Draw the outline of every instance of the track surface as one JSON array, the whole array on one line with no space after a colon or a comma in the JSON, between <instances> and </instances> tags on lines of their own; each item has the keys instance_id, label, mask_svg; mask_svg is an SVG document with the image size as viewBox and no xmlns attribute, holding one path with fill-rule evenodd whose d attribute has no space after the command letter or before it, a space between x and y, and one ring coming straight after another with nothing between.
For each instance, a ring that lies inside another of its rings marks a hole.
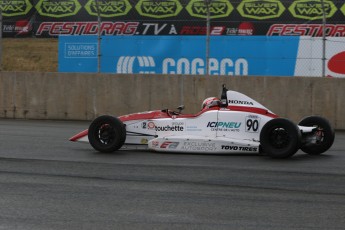
<instances>
[{"instance_id":1,"label":"track surface","mask_svg":"<svg viewBox=\"0 0 345 230\"><path fill-rule=\"evenodd\" d=\"M324 155L311 157L300 152L289 160L273 160L263 156L251 155L230 155L224 156L177 154L163 154L134 151L124 151L113 154L98 154L87 144L67 142L69 137L87 127L89 123L81 122L5 120L4 120L0 120L0 229L234 229L276 230L293 229L345 229L345 132L337 132L334 146Z\"/></svg>"}]
</instances>

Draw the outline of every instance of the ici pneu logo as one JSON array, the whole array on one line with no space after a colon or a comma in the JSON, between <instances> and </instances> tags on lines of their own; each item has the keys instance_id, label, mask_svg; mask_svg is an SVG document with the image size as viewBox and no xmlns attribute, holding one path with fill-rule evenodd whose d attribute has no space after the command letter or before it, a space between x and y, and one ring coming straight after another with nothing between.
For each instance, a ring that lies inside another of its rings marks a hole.
<instances>
[{"instance_id":1,"label":"ici pneu logo","mask_svg":"<svg viewBox=\"0 0 345 230\"><path fill-rule=\"evenodd\" d=\"M118 59L117 66L117 73L124 73L128 74L133 73L133 68L139 65L140 69L139 73L155 73L155 71L151 69L156 66L155 62L152 56L122 56Z\"/></svg>"}]
</instances>

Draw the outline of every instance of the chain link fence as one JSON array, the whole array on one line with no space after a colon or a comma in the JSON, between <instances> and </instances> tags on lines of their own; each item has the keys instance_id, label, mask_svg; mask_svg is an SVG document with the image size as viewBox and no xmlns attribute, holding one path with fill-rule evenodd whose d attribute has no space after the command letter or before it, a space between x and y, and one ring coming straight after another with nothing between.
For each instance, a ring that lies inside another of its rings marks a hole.
<instances>
[{"instance_id":1,"label":"chain link fence","mask_svg":"<svg viewBox=\"0 0 345 230\"><path fill-rule=\"evenodd\" d=\"M106 58L101 46L107 41L106 37L131 36L144 38L149 36L153 37L158 44L163 37L168 36L185 43L185 37L193 36L206 38L203 44L204 53L201 58L205 69L202 73L211 73L215 52L221 46L214 46L214 42L224 42L224 47L237 45L239 49L229 48L231 52L222 55L222 60L227 59L232 60L245 59L250 63L248 72L242 71L242 75L255 75L260 72L251 71L259 61L265 61L265 69L269 68L277 62L287 63L288 59L296 59L292 76L325 76L340 77L345 76L345 2L334 0L298 0L292 1L280 0L147 0L7 0L0 2L0 7L2 18L2 69L12 71L58 71L57 39L61 36L78 36L85 35L98 37L98 72L102 72L102 59ZM291 41L296 42L296 52L292 55L270 55L271 49L279 49ZM172 50L162 52L167 58ZM280 42L280 46L270 45ZM220 36L221 40L213 39ZM230 73L225 71L216 73ZM178 74L184 72L177 70Z\"/></svg>"}]
</instances>

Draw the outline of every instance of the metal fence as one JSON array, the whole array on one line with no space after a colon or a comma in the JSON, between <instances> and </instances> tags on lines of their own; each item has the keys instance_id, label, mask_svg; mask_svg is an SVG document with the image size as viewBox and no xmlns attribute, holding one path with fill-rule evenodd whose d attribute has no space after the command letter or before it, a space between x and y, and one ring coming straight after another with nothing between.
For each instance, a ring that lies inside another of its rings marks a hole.
<instances>
[{"instance_id":1,"label":"metal fence","mask_svg":"<svg viewBox=\"0 0 345 230\"><path fill-rule=\"evenodd\" d=\"M62 35L98 35L99 64L103 57L100 49L102 41L101 36L156 36L157 41L163 36L175 36L183 38L185 36L205 36L204 53L206 73L209 73L209 61L212 56L211 38L216 36L233 37L239 36L243 37L259 36L272 37L283 37L300 36L299 47L296 56L297 61L295 75L304 76L329 76L342 77L345 73L344 69L345 63L345 2L334 0L241 0L135 0L9 0L0 2L0 8L2 15L2 37L6 39L6 45L10 46L13 38L30 38L30 42L48 42L42 38L55 39ZM37 56L42 52L41 60L49 60L43 54L50 49L53 53L47 54L51 57L57 57L55 48L40 49L35 47L35 50L26 50L25 53L33 53ZM10 54L5 52L10 49L4 45L2 55L3 62L12 58L17 52ZM257 53L254 57L258 60L268 58ZM29 39L22 39L21 42L26 43ZM15 47L19 53L24 50ZM52 46L56 46L56 42L51 42ZM49 71L57 71L57 63L55 69ZM27 59L34 59L30 55ZM23 65L16 65L18 69ZM247 41L243 38L243 44ZM230 53L228 58L232 58ZM284 57L280 57L283 61Z\"/></svg>"}]
</instances>

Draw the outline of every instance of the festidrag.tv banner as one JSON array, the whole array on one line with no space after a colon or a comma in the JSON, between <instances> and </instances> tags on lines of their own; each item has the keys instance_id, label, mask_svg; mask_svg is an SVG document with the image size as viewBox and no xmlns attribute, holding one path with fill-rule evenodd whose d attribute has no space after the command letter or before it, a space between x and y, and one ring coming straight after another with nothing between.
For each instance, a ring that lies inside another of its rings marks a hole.
<instances>
[{"instance_id":1,"label":"festidrag.tv banner","mask_svg":"<svg viewBox=\"0 0 345 230\"><path fill-rule=\"evenodd\" d=\"M345 36L345 4L343 0L295 0L291 1L283 0L213 0L207 5L205 0L0 0L0 8L3 18L3 37L56 37L60 35L98 35L98 15L100 19L100 31L102 35L206 35L206 21L209 9L210 31L211 35L244 35L249 36L256 35L279 36L322 36L322 21L324 14L327 20L326 35L336 37Z\"/></svg>"}]
</instances>

